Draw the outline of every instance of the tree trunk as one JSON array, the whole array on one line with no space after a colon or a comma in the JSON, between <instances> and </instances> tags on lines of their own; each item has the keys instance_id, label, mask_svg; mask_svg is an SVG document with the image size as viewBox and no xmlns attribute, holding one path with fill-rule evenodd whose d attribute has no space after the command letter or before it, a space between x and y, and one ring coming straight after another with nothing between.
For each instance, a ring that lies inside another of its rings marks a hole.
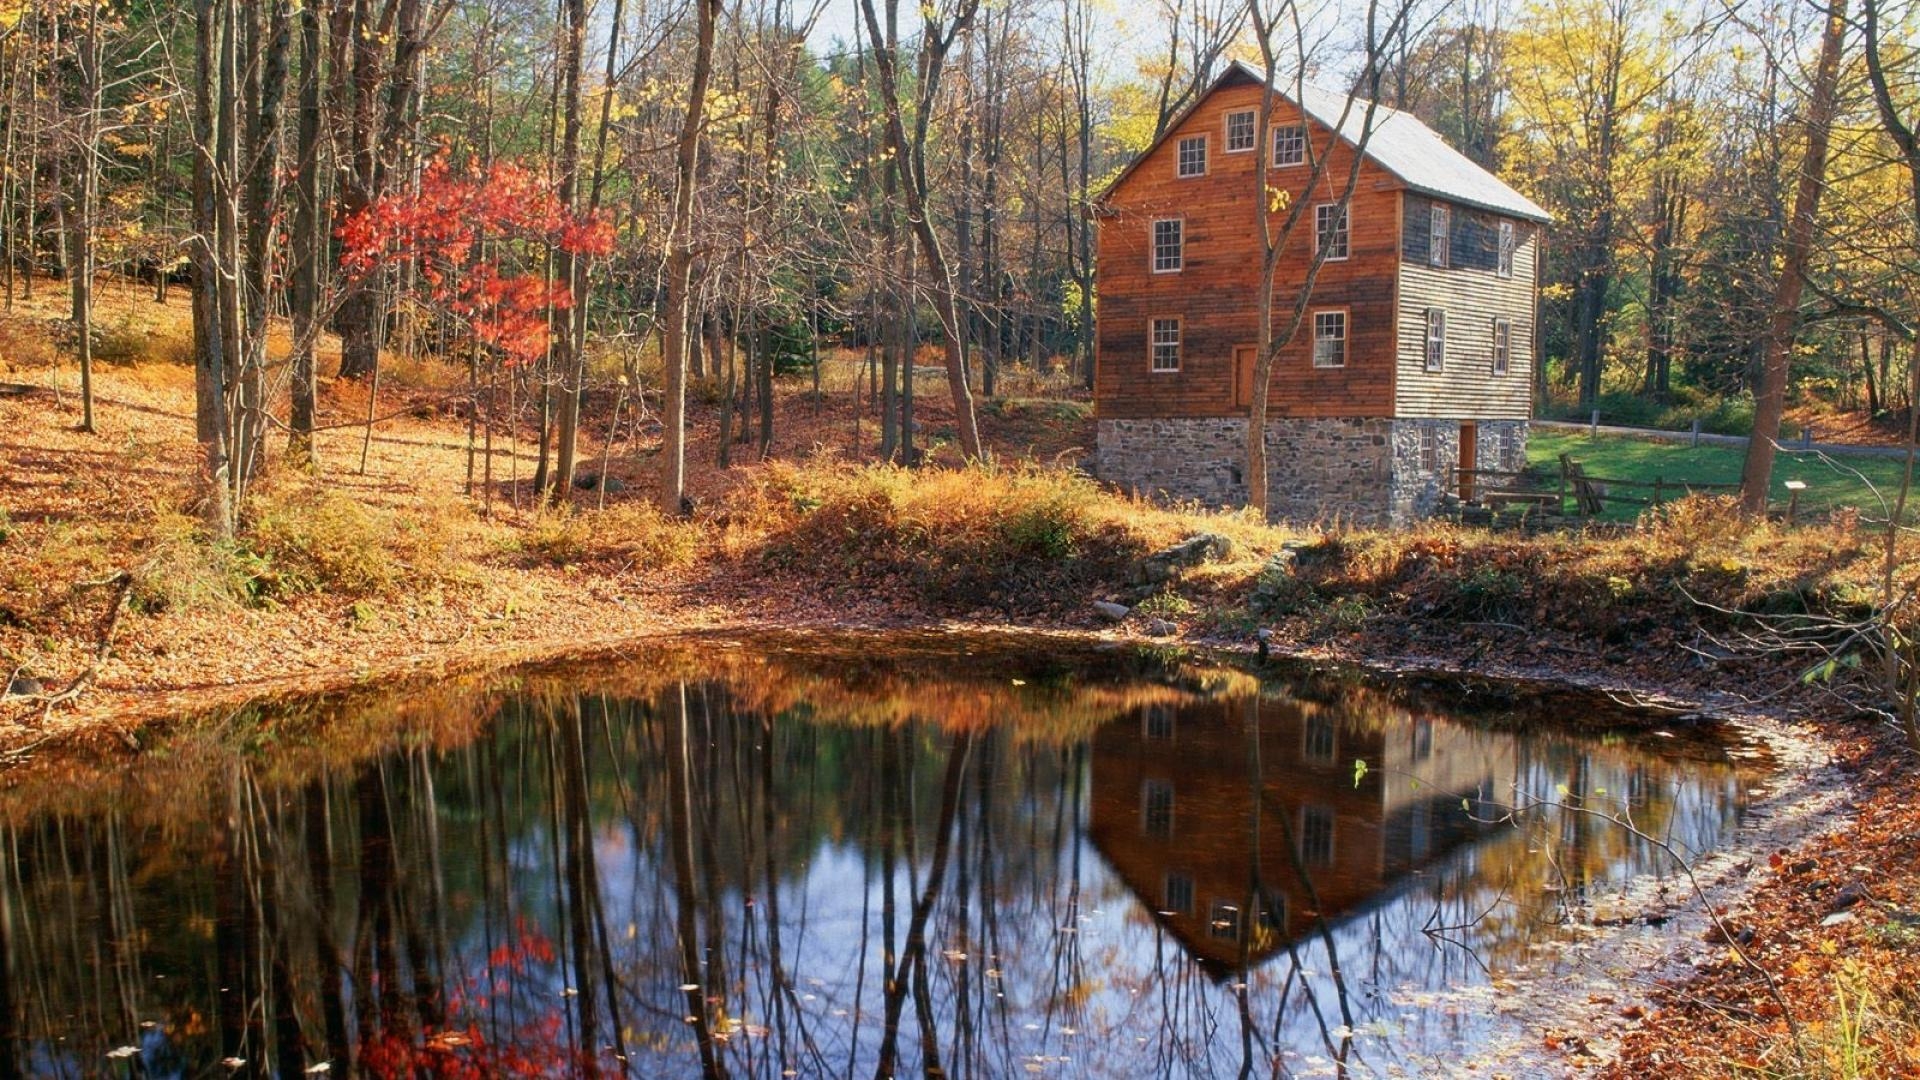
<instances>
[{"instance_id":1,"label":"tree trunk","mask_svg":"<svg viewBox=\"0 0 1920 1080\"><path fill-rule=\"evenodd\" d=\"M102 89L100 46L100 0L88 3L86 27L77 44L76 57L81 86L80 143L74 198L77 219L72 234L73 250L70 271L72 318L76 331L81 380L82 418L80 429L91 434L95 429L92 378L92 291L94 272L93 220L98 187L99 132Z\"/></svg>"},{"instance_id":2,"label":"tree trunk","mask_svg":"<svg viewBox=\"0 0 1920 1080\"><path fill-rule=\"evenodd\" d=\"M1248 502L1265 520L1271 515L1269 473L1264 435L1267 429L1272 372L1278 353L1292 341L1304 319L1328 248L1315 240L1301 287L1293 300L1284 330L1275 330L1275 290L1279 261L1307 216L1311 200L1303 198L1289 203L1279 236L1274 236L1272 200L1269 191L1271 108L1274 94L1263 94L1256 118L1255 222L1262 244L1261 286L1258 294L1259 318L1246 447ZM1373 36L1379 0L1369 0L1367 22L1369 32L1362 80L1355 92L1367 91L1360 136L1352 150L1348 171L1337 197L1337 214L1345 216L1356 189L1375 123L1382 74L1379 59L1395 39L1404 35L1410 0L1395 0L1394 16L1380 39ZM1256 5L1249 8L1263 56L1266 84L1271 88L1277 75L1272 26ZM1311 192L1322 189L1330 166L1331 151L1342 141L1340 135L1330 133L1326 149L1314 154L1311 139L1307 140L1312 168L1301 190ZM1331 125L1335 131L1344 130L1354 99L1349 99L1342 113Z\"/></svg>"},{"instance_id":3,"label":"tree trunk","mask_svg":"<svg viewBox=\"0 0 1920 1080\"><path fill-rule=\"evenodd\" d=\"M1742 506L1750 514L1764 514L1768 504L1777 437L1782 417L1791 351L1800 323L1800 302L1825 176L1830 132L1837 105L1838 76L1845 27L1845 0L1835 0L1828 14L1807 117L1807 141L1768 329L1759 391L1756 395L1754 430L1749 441L1741 481Z\"/></svg>"},{"instance_id":4,"label":"tree trunk","mask_svg":"<svg viewBox=\"0 0 1920 1080\"><path fill-rule=\"evenodd\" d=\"M312 434L315 424L316 400L315 353L322 268L328 249L328 238L322 234L319 199L322 62L321 18L315 4L302 4L299 15L302 72L296 154L298 159L293 230L291 239L292 269L290 300L293 345L291 355L290 457L309 466L315 462Z\"/></svg>"},{"instance_id":5,"label":"tree trunk","mask_svg":"<svg viewBox=\"0 0 1920 1080\"><path fill-rule=\"evenodd\" d=\"M557 253L557 275L571 294L575 306L562 314L562 329L553 342L554 362L559 378L559 410L554 486L557 500L571 500L584 374L583 332L576 341L575 321L584 332L584 258L564 249ZM581 80L587 17L586 0L566 0L562 7L566 14L561 69L563 80L563 133L559 148L559 200L569 214L576 210L581 130Z\"/></svg>"},{"instance_id":6,"label":"tree trunk","mask_svg":"<svg viewBox=\"0 0 1920 1080\"><path fill-rule=\"evenodd\" d=\"M676 142L676 187L668 244L664 424L664 474L659 497L661 509L671 517L686 513L686 360L693 252L692 224L701 132L712 65L718 0L697 0L697 33L686 111Z\"/></svg>"},{"instance_id":7,"label":"tree trunk","mask_svg":"<svg viewBox=\"0 0 1920 1080\"><path fill-rule=\"evenodd\" d=\"M230 538L234 529L228 491L229 473L226 398L227 358L218 291L220 268L214 241L218 230L216 166L224 160L218 98L232 91L223 85L225 71L218 59L222 46L221 3L217 0L195 0L196 51L194 189L194 235L189 248L194 270L193 298L196 392L196 436L202 447L204 514L210 533L219 538Z\"/></svg>"}]
</instances>

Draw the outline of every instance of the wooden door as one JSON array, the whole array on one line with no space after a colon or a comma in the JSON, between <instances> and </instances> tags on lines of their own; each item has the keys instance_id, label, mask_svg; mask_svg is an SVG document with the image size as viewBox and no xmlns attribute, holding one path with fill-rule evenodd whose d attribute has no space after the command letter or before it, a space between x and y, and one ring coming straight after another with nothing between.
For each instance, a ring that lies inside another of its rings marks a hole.
<instances>
[{"instance_id":1,"label":"wooden door","mask_svg":"<svg viewBox=\"0 0 1920 1080\"><path fill-rule=\"evenodd\" d=\"M1458 464L1458 495L1463 502L1472 502L1475 496L1477 460L1477 425L1472 422L1464 422L1460 424Z\"/></svg>"},{"instance_id":2,"label":"wooden door","mask_svg":"<svg viewBox=\"0 0 1920 1080\"><path fill-rule=\"evenodd\" d=\"M1253 345L1241 345L1235 347L1233 353L1234 368L1233 373L1234 408L1241 410L1250 410L1252 401L1255 369L1258 349Z\"/></svg>"}]
</instances>

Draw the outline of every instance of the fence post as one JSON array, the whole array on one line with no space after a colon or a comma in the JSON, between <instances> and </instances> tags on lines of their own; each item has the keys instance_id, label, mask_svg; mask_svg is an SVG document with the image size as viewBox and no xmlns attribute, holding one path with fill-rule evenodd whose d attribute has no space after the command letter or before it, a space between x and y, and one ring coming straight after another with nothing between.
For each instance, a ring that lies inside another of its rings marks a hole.
<instances>
[{"instance_id":1,"label":"fence post","mask_svg":"<svg viewBox=\"0 0 1920 1080\"><path fill-rule=\"evenodd\" d=\"M1652 507L1658 507L1662 501L1663 493L1663 477L1657 474L1654 485L1654 491Z\"/></svg>"},{"instance_id":2,"label":"fence post","mask_svg":"<svg viewBox=\"0 0 1920 1080\"><path fill-rule=\"evenodd\" d=\"M1590 437L1597 437L1600 420L1600 410L1596 408L1592 410L1590 424Z\"/></svg>"},{"instance_id":3,"label":"fence post","mask_svg":"<svg viewBox=\"0 0 1920 1080\"><path fill-rule=\"evenodd\" d=\"M1691 430L1691 448L1698 448L1700 444L1700 438L1702 430L1702 421L1698 416L1692 419Z\"/></svg>"},{"instance_id":4,"label":"fence post","mask_svg":"<svg viewBox=\"0 0 1920 1080\"><path fill-rule=\"evenodd\" d=\"M1801 441L1803 450L1810 450L1812 446L1814 435L1814 426L1810 423L1803 428Z\"/></svg>"}]
</instances>

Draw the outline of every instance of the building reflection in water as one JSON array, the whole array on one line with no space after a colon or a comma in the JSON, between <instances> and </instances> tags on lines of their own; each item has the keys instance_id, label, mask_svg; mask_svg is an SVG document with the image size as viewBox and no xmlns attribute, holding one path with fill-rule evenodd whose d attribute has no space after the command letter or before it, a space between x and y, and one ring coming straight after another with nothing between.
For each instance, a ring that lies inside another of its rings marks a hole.
<instances>
[{"instance_id":1,"label":"building reflection in water","mask_svg":"<svg viewBox=\"0 0 1920 1080\"><path fill-rule=\"evenodd\" d=\"M1109 864L1152 916L1217 979L1259 964L1322 922L1349 919L1389 899L1430 866L1481 835L1505 815L1517 780L1514 738L1424 718L1393 725L1346 725L1326 706L1290 699L1245 699L1182 707L1148 706L1135 723L1114 723L1092 737L1089 834Z\"/></svg>"}]
</instances>

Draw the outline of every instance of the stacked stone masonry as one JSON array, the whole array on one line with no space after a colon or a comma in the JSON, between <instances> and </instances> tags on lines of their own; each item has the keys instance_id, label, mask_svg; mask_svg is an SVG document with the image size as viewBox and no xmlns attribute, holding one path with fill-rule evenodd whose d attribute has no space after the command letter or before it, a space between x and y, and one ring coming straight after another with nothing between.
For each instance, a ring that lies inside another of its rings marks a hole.
<instances>
[{"instance_id":1,"label":"stacked stone masonry","mask_svg":"<svg viewBox=\"0 0 1920 1080\"><path fill-rule=\"evenodd\" d=\"M1457 492L1461 422L1456 420L1286 418L1270 420L1267 431L1270 518L1303 523L1345 521L1353 523L1403 525L1431 515L1446 496ZM1244 506L1248 500L1245 475L1246 418L1105 419L1098 421L1094 468L1098 478L1126 490L1163 501L1218 507ZM1521 420L1475 420L1478 471L1517 472L1524 468L1528 422Z\"/></svg>"}]
</instances>

